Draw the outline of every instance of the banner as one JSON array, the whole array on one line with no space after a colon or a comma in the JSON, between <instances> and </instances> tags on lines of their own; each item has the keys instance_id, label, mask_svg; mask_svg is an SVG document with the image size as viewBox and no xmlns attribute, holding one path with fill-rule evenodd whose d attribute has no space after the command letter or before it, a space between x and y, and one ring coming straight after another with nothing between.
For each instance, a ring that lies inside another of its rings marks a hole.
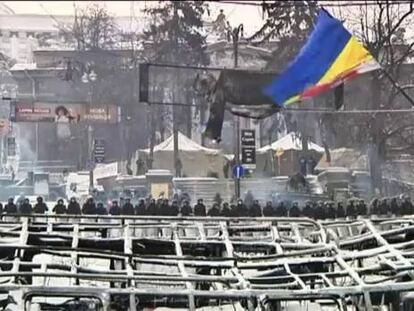
<instances>
[{"instance_id":1,"label":"banner","mask_svg":"<svg viewBox=\"0 0 414 311\"><path fill-rule=\"evenodd\" d=\"M119 122L119 107L112 105L98 105L90 106L85 103L71 103L67 104L63 103L48 103L38 102L32 103L18 102L15 106L15 122L55 122L59 124L78 123L80 122L85 123L109 123L114 124Z\"/></svg>"}]
</instances>

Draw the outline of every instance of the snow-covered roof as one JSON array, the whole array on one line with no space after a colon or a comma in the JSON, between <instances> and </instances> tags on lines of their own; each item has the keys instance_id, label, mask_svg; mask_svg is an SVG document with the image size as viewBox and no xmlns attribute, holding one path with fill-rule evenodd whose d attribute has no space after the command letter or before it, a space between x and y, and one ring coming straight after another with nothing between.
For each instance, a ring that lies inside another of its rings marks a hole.
<instances>
[{"instance_id":1,"label":"snow-covered roof","mask_svg":"<svg viewBox=\"0 0 414 311\"><path fill-rule=\"evenodd\" d=\"M180 132L178 132L178 146L180 151L190 151L194 152L201 151L207 153L216 154L220 152L220 150L208 148L202 146L192 140ZM161 151L173 151L174 149L174 142L173 135L171 135L171 136L156 146L154 148L154 152ZM145 149L141 151L148 152L149 152L149 149Z\"/></svg>"},{"instance_id":2,"label":"snow-covered roof","mask_svg":"<svg viewBox=\"0 0 414 311\"><path fill-rule=\"evenodd\" d=\"M285 151L292 150L302 150L302 142L301 140L295 133L291 132L285 136L269 145L267 145L263 147L258 149L257 152L261 153L265 153L269 150L275 150L281 149ZM308 149L316 151L322 153L324 152L324 148L312 142L308 141Z\"/></svg>"},{"instance_id":3,"label":"snow-covered roof","mask_svg":"<svg viewBox=\"0 0 414 311\"><path fill-rule=\"evenodd\" d=\"M13 65L10 70L13 71L31 70L33 70L37 69L37 64L35 63L17 63Z\"/></svg>"}]
</instances>

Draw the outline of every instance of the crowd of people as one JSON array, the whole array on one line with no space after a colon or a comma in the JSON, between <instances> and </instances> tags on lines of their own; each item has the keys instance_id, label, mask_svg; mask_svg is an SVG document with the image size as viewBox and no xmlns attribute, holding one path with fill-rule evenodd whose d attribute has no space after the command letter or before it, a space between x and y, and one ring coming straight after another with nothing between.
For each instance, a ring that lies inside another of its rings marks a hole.
<instances>
[{"instance_id":1,"label":"crowd of people","mask_svg":"<svg viewBox=\"0 0 414 311\"><path fill-rule=\"evenodd\" d=\"M0 213L5 214L41 214L50 213L58 215L126 215L159 216L196 216L201 217L206 216L219 217L306 217L316 219L328 219L374 215L414 215L414 208L409 196L391 198L375 199L368 204L363 200L350 200L345 204L341 202L320 202L309 201L301 205L297 202L287 201L274 202L268 201L263 207L257 199L247 204L241 198L234 203L215 203L208 209L204 203L203 199L199 199L193 207L187 199L182 201L163 199L142 199L134 206L129 198L111 201L106 207L102 202L96 203L92 197L88 198L82 207L75 198L71 198L68 204L65 204L63 199L59 199L50 212L42 197L38 197L33 207L27 198L15 203L12 197L5 206L0 205Z\"/></svg>"}]
</instances>

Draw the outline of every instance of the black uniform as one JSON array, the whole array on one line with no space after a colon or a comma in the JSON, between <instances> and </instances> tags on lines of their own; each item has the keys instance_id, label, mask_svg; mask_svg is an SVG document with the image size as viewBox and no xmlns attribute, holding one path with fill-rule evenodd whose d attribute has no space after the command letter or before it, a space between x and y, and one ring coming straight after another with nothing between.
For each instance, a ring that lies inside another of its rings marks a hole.
<instances>
[{"instance_id":1,"label":"black uniform","mask_svg":"<svg viewBox=\"0 0 414 311\"><path fill-rule=\"evenodd\" d=\"M85 203L82 208L82 214L89 215L96 215L96 206L93 200L94 199L88 199Z\"/></svg>"},{"instance_id":2,"label":"black uniform","mask_svg":"<svg viewBox=\"0 0 414 311\"><path fill-rule=\"evenodd\" d=\"M267 217L271 217L274 216L275 212L273 208L272 202L268 201L263 209L263 216Z\"/></svg>"},{"instance_id":3,"label":"black uniform","mask_svg":"<svg viewBox=\"0 0 414 311\"><path fill-rule=\"evenodd\" d=\"M67 214L70 215L80 215L81 213L81 209L79 204L75 199L71 199L70 203L68 205L67 210Z\"/></svg>"},{"instance_id":4,"label":"black uniform","mask_svg":"<svg viewBox=\"0 0 414 311\"><path fill-rule=\"evenodd\" d=\"M214 204L213 204L212 208L208 211L207 215L212 217L216 217L220 216L220 209L218 204L216 203Z\"/></svg>"},{"instance_id":5,"label":"black uniform","mask_svg":"<svg viewBox=\"0 0 414 311\"><path fill-rule=\"evenodd\" d=\"M146 209L145 202L144 200L140 200L139 202L140 203L136 205L135 210L135 214L138 215L146 215Z\"/></svg>"},{"instance_id":6,"label":"black uniform","mask_svg":"<svg viewBox=\"0 0 414 311\"><path fill-rule=\"evenodd\" d=\"M249 215L249 211L246 205L241 201L238 202L238 203L232 210L233 217L248 217Z\"/></svg>"},{"instance_id":7,"label":"black uniform","mask_svg":"<svg viewBox=\"0 0 414 311\"><path fill-rule=\"evenodd\" d=\"M250 208L249 212L249 216L254 217L260 217L262 216L262 212L261 207L258 201L256 200L255 200Z\"/></svg>"},{"instance_id":8,"label":"black uniform","mask_svg":"<svg viewBox=\"0 0 414 311\"><path fill-rule=\"evenodd\" d=\"M151 200L146 210L146 215L150 215L155 216L153 215L158 215L158 210L157 205L155 201L156 200Z\"/></svg>"},{"instance_id":9,"label":"black uniform","mask_svg":"<svg viewBox=\"0 0 414 311\"><path fill-rule=\"evenodd\" d=\"M228 203L224 203L221 211L221 216L227 217L231 217L232 215L231 209L229 207Z\"/></svg>"},{"instance_id":10,"label":"black uniform","mask_svg":"<svg viewBox=\"0 0 414 311\"><path fill-rule=\"evenodd\" d=\"M300 217L301 213L301 212L297 203L294 203L292 207L290 208L289 213L289 217Z\"/></svg>"},{"instance_id":11,"label":"black uniform","mask_svg":"<svg viewBox=\"0 0 414 311\"><path fill-rule=\"evenodd\" d=\"M33 208L34 213L39 214L43 214L47 212L48 210L48 209L47 205L43 202L43 198L39 197L37 199L37 203L35 204L34 209Z\"/></svg>"},{"instance_id":12,"label":"black uniform","mask_svg":"<svg viewBox=\"0 0 414 311\"><path fill-rule=\"evenodd\" d=\"M287 210L283 202L280 202L277 207L275 212L275 216L279 217L283 217L287 216Z\"/></svg>"},{"instance_id":13,"label":"black uniform","mask_svg":"<svg viewBox=\"0 0 414 311\"><path fill-rule=\"evenodd\" d=\"M349 205L347 207L347 216L354 217L356 217L356 209L354 205L354 203L352 200Z\"/></svg>"},{"instance_id":14,"label":"black uniform","mask_svg":"<svg viewBox=\"0 0 414 311\"><path fill-rule=\"evenodd\" d=\"M187 217L192 215L193 213L192 208L188 201L184 201L184 203L182 207L181 208L181 214L183 217Z\"/></svg>"},{"instance_id":15,"label":"black uniform","mask_svg":"<svg viewBox=\"0 0 414 311\"><path fill-rule=\"evenodd\" d=\"M302 213L303 211L303 216L311 218L315 217L314 216L314 212L312 208L312 207L309 202L307 202L304 207Z\"/></svg>"},{"instance_id":16,"label":"black uniform","mask_svg":"<svg viewBox=\"0 0 414 311\"><path fill-rule=\"evenodd\" d=\"M112 204L109 210L109 214L112 215L116 216L121 215L121 209L118 204L118 202L114 201L116 202L112 202Z\"/></svg>"},{"instance_id":17,"label":"black uniform","mask_svg":"<svg viewBox=\"0 0 414 311\"><path fill-rule=\"evenodd\" d=\"M202 200L198 200L198 202L194 207L194 215L199 217L206 216L206 209L205 205L204 205Z\"/></svg>"},{"instance_id":18,"label":"black uniform","mask_svg":"<svg viewBox=\"0 0 414 311\"><path fill-rule=\"evenodd\" d=\"M107 215L107 210L104 206L103 203L99 203L97 204L96 213L98 215Z\"/></svg>"},{"instance_id":19,"label":"black uniform","mask_svg":"<svg viewBox=\"0 0 414 311\"><path fill-rule=\"evenodd\" d=\"M67 211L66 206L64 205L62 200L59 200L55 206L54 207L52 211L56 214L58 215L65 214Z\"/></svg>"},{"instance_id":20,"label":"black uniform","mask_svg":"<svg viewBox=\"0 0 414 311\"><path fill-rule=\"evenodd\" d=\"M362 200L360 200L357 206L357 214L361 216L367 215L367 207L364 201Z\"/></svg>"},{"instance_id":21,"label":"black uniform","mask_svg":"<svg viewBox=\"0 0 414 311\"><path fill-rule=\"evenodd\" d=\"M411 201L407 198L404 198L404 199L401 206L402 214L403 215L408 215L412 214L412 205Z\"/></svg>"},{"instance_id":22,"label":"black uniform","mask_svg":"<svg viewBox=\"0 0 414 311\"><path fill-rule=\"evenodd\" d=\"M158 215L167 216L171 216L171 213L169 201L166 198L161 204L159 209L158 211Z\"/></svg>"},{"instance_id":23,"label":"black uniform","mask_svg":"<svg viewBox=\"0 0 414 311\"><path fill-rule=\"evenodd\" d=\"M319 202L314 208L315 209L314 211L315 219L319 220L323 220L326 219L327 215L325 208L322 203L323 202Z\"/></svg>"},{"instance_id":24,"label":"black uniform","mask_svg":"<svg viewBox=\"0 0 414 311\"><path fill-rule=\"evenodd\" d=\"M29 202L29 200L25 199L21 206L20 205L19 212L22 214L31 214L33 211L32 205Z\"/></svg>"},{"instance_id":25,"label":"black uniform","mask_svg":"<svg viewBox=\"0 0 414 311\"><path fill-rule=\"evenodd\" d=\"M328 219L334 219L336 216L336 211L334 207L334 204L333 203L329 203L328 205L327 203L326 210L326 215Z\"/></svg>"},{"instance_id":26,"label":"black uniform","mask_svg":"<svg viewBox=\"0 0 414 311\"><path fill-rule=\"evenodd\" d=\"M4 208L4 212L7 214L16 214L17 212L17 206L13 203L13 199L9 199L8 203L6 204Z\"/></svg>"},{"instance_id":27,"label":"black uniform","mask_svg":"<svg viewBox=\"0 0 414 311\"><path fill-rule=\"evenodd\" d=\"M339 218L343 218L345 217L345 213L342 203L339 202L337 206L336 217Z\"/></svg>"},{"instance_id":28,"label":"black uniform","mask_svg":"<svg viewBox=\"0 0 414 311\"><path fill-rule=\"evenodd\" d=\"M125 215L135 215L135 211L133 205L131 204L129 199L127 199L125 204L123 205L122 210L122 214Z\"/></svg>"},{"instance_id":29,"label":"black uniform","mask_svg":"<svg viewBox=\"0 0 414 311\"><path fill-rule=\"evenodd\" d=\"M180 209L177 201L173 201L170 207L169 208L168 212L168 216L178 216L179 212Z\"/></svg>"}]
</instances>

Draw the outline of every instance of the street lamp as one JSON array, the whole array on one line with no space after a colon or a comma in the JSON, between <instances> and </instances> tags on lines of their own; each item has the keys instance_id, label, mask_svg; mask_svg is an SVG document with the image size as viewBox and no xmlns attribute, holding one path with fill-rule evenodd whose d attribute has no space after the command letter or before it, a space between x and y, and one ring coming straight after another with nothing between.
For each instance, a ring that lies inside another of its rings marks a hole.
<instances>
[{"instance_id":1,"label":"street lamp","mask_svg":"<svg viewBox=\"0 0 414 311\"><path fill-rule=\"evenodd\" d=\"M93 129L91 124L88 124L88 142L89 164L89 190L90 194L92 193L94 185L93 166L94 161L93 156ZM97 80L98 75L96 73L92 68L88 72L84 72L84 73L81 78L81 81L86 84L89 83L90 88L89 89L89 109L92 105L93 93L93 82Z\"/></svg>"},{"instance_id":2,"label":"street lamp","mask_svg":"<svg viewBox=\"0 0 414 311\"><path fill-rule=\"evenodd\" d=\"M238 68L238 47L240 39L243 38L243 34L244 28L243 24L240 24L239 26L232 29L229 23L227 23L228 29L228 41L232 41L233 45L234 68ZM234 127L235 131L234 135L235 145L235 165L240 167L240 116L235 115L233 121L234 119ZM235 184L235 195L237 199L241 197L240 188L240 179L236 177L234 178Z\"/></svg>"}]
</instances>

